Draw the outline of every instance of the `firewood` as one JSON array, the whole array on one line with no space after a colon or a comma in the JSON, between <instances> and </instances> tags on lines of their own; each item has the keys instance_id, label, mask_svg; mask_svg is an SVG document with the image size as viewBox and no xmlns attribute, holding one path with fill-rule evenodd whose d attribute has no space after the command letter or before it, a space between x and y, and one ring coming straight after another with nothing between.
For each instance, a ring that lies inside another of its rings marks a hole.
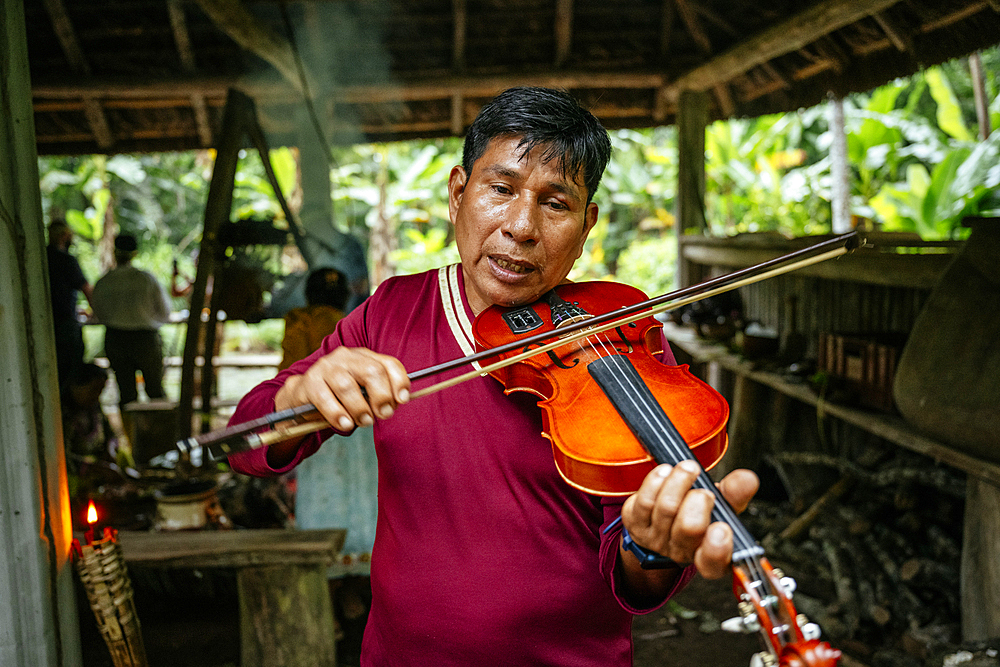
<instances>
[{"instance_id":1,"label":"firewood","mask_svg":"<svg viewBox=\"0 0 1000 667\"><path fill-rule=\"evenodd\" d=\"M841 609L841 617L847 629L848 635L853 635L857 629L859 621L858 604L857 598L844 564L841 558L836 545L829 540L824 539L822 543L823 551L829 565L837 595L837 601Z\"/></svg>"},{"instance_id":2,"label":"firewood","mask_svg":"<svg viewBox=\"0 0 1000 667\"><path fill-rule=\"evenodd\" d=\"M909 482L931 487L939 490L951 496L962 498L965 494L964 478L945 468L926 468L894 466L888 466L874 472L845 459L829 455L810 452L780 452L774 455L775 459L782 462L805 465L820 465L836 469L846 474L850 473L866 486L877 488L883 488Z\"/></svg>"},{"instance_id":3,"label":"firewood","mask_svg":"<svg viewBox=\"0 0 1000 667\"><path fill-rule=\"evenodd\" d=\"M811 525L826 509L830 504L845 494L852 486L854 479L851 475L844 475L801 515L794 520L778 535L781 540L793 540Z\"/></svg>"}]
</instances>

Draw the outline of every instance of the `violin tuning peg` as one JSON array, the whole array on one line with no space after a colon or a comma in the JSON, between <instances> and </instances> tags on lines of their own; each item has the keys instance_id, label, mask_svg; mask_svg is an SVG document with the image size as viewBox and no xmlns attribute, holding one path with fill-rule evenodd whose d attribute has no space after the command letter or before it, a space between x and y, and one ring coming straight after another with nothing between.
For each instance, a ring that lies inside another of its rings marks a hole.
<instances>
[{"instance_id":1,"label":"violin tuning peg","mask_svg":"<svg viewBox=\"0 0 1000 667\"><path fill-rule=\"evenodd\" d=\"M794 592L797 588L797 582L793 578L785 576L781 576L779 580L779 584L785 592L787 597L791 598Z\"/></svg>"},{"instance_id":2,"label":"violin tuning peg","mask_svg":"<svg viewBox=\"0 0 1000 667\"><path fill-rule=\"evenodd\" d=\"M809 621L807 617L803 614L800 614L795 618L803 637L807 640L819 639L822 633L820 626L817 624Z\"/></svg>"},{"instance_id":3,"label":"violin tuning peg","mask_svg":"<svg viewBox=\"0 0 1000 667\"><path fill-rule=\"evenodd\" d=\"M774 667L777 663L775 656L771 653L766 651L762 651L754 654L751 658L750 663L750 667Z\"/></svg>"},{"instance_id":4,"label":"violin tuning peg","mask_svg":"<svg viewBox=\"0 0 1000 667\"><path fill-rule=\"evenodd\" d=\"M760 625L756 614L750 614L749 616L735 617L726 620L721 623L722 630L733 633L741 633L748 634L756 632L760 630Z\"/></svg>"}]
</instances>

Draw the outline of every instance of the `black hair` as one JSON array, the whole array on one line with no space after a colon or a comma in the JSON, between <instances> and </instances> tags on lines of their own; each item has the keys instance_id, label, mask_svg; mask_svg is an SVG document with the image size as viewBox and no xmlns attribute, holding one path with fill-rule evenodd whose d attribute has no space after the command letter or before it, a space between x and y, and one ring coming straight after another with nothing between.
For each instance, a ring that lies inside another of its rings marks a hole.
<instances>
[{"instance_id":1,"label":"black hair","mask_svg":"<svg viewBox=\"0 0 1000 667\"><path fill-rule=\"evenodd\" d=\"M521 136L518 149L523 149L522 158L538 145L546 147L542 157L545 162L558 158L564 175L573 179L580 173L587 191L587 204L592 200L611 155L611 143L607 132L598 119L564 91L534 87L516 87L504 91L483 107L467 132L463 153L463 167L467 176L471 175L474 164L486 151L491 140L503 135Z\"/></svg>"},{"instance_id":2,"label":"black hair","mask_svg":"<svg viewBox=\"0 0 1000 667\"><path fill-rule=\"evenodd\" d=\"M308 276L305 287L305 294L308 305L314 305L325 304L343 311L350 295L350 290L345 274L333 268L322 268L314 271Z\"/></svg>"}]
</instances>

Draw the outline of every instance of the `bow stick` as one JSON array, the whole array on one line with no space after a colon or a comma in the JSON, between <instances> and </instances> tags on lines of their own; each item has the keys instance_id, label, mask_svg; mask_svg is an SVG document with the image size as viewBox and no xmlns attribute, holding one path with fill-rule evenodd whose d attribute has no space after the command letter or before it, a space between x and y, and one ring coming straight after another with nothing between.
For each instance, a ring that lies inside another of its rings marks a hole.
<instances>
[{"instance_id":1,"label":"bow stick","mask_svg":"<svg viewBox=\"0 0 1000 667\"><path fill-rule=\"evenodd\" d=\"M554 341L413 392L412 399L433 393L595 334L726 292L831 259L855 250L859 245L857 233L851 232L797 251L629 306L564 326L560 328L420 370L408 375L411 382L467 364L471 364L557 337ZM258 419L177 441L177 451L168 453L164 460L177 460L180 453L192 453L204 447L210 448L210 455L221 456L266 446L329 428L330 424L321 418L317 409L311 403L265 415ZM258 433L252 431L300 418L307 420Z\"/></svg>"}]
</instances>

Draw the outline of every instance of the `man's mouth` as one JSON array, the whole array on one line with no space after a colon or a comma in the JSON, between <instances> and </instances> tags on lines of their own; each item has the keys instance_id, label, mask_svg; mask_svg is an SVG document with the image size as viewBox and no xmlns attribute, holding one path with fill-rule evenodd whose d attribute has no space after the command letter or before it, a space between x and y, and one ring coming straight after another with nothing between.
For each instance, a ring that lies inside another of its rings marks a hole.
<instances>
[{"instance_id":1,"label":"man's mouth","mask_svg":"<svg viewBox=\"0 0 1000 667\"><path fill-rule=\"evenodd\" d=\"M491 258L498 267L504 270L520 274L526 274L534 270L534 268L531 264L504 259L499 257L494 256Z\"/></svg>"}]
</instances>

